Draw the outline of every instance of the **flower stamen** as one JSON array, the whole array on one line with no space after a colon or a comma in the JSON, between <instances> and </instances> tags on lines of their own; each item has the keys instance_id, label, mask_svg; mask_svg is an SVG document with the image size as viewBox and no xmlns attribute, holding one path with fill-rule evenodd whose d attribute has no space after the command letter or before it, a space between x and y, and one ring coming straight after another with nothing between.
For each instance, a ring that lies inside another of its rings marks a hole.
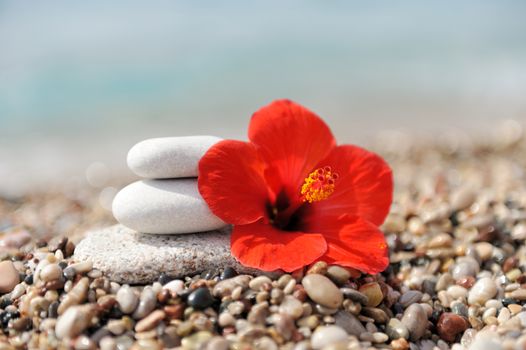
<instances>
[{"instance_id":1,"label":"flower stamen","mask_svg":"<svg viewBox=\"0 0 526 350\"><path fill-rule=\"evenodd\" d=\"M302 201L311 203L327 199L335 190L335 182L339 177L337 173L333 172L330 166L325 166L325 167L317 169L310 173L308 177L306 177L301 189Z\"/></svg>"}]
</instances>

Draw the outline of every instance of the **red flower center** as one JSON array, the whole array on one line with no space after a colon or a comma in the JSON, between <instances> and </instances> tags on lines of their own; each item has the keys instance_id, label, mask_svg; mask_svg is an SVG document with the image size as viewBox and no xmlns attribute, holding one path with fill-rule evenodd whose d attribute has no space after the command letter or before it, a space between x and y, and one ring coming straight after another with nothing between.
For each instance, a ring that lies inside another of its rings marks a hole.
<instances>
[{"instance_id":1,"label":"red flower center","mask_svg":"<svg viewBox=\"0 0 526 350\"><path fill-rule=\"evenodd\" d=\"M325 167L317 169L310 173L302 186L301 191L302 199L305 203L307 201L310 203L319 201L327 199L335 190L335 182L339 176L337 173L333 172L330 166L325 166Z\"/></svg>"},{"instance_id":2,"label":"red flower center","mask_svg":"<svg viewBox=\"0 0 526 350\"><path fill-rule=\"evenodd\" d=\"M335 192L335 182L339 176L337 173L333 172L330 166L326 166L314 170L306 177L297 198L292 199L288 197L285 191L281 191L276 198L275 203L268 203L268 215L269 223L275 227L284 231L294 231L298 230L301 223L302 212L306 205L327 199Z\"/></svg>"}]
</instances>

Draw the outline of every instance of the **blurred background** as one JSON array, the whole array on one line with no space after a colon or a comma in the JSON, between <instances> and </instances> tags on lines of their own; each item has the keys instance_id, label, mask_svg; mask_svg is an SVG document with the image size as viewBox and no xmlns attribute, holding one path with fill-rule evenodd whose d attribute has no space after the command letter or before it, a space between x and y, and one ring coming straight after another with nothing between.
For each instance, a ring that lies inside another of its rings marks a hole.
<instances>
[{"instance_id":1,"label":"blurred background","mask_svg":"<svg viewBox=\"0 0 526 350\"><path fill-rule=\"evenodd\" d=\"M108 187L109 179L120 176L131 176L125 165L126 152L136 142L149 137L208 134L231 138L244 138L250 114L273 99L286 97L301 103L318 113L329 123L340 142L368 143L370 138L390 132L435 135L451 132L479 133L503 126L508 129L519 127L526 118L526 2L521 0L433 1L268 1L250 2L238 0L226 1L67 1L33 2L0 0L0 194L16 196L37 188L69 184L87 184L105 191L109 199L116 188Z\"/></svg>"}]
</instances>

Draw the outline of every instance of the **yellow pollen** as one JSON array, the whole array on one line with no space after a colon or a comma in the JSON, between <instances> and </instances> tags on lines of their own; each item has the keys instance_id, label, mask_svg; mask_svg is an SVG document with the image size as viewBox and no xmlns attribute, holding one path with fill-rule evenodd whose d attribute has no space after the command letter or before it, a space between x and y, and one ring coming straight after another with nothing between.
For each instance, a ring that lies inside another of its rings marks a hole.
<instances>
[{"instance_id":1,"label":"yellow pollen","mask_svg":"<svg viewBox=\"0 0 526 350\"><path fill-rule=\"evenodd\" d=\"M317 169L310 173L304 182L301 189L301 193L303 201L311 203L327 199L335 190L335 182L338 178L338 174L332 171L331 167L325 165L325 167Z\"/></svg>"}]
</instances>

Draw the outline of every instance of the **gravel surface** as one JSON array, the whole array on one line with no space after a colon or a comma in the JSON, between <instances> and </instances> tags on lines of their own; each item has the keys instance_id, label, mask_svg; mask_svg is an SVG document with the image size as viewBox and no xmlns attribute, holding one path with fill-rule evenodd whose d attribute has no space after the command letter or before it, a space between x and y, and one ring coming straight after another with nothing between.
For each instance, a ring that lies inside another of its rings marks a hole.
<instances>
[{"instance_id":1,"label":"gravel surface","mask_svg":"<svg viewBox=\"0 0 526 350\"><path fill-rule=\"evenodd\" d=\"M129 285L112 282L89 262L75 262L71 256L82 231L111 222L109 215L96 207L90 194L75 200L61 195L37 195L16 200L0 199L0 325L0 349L48 348L109 349L322 349L328 350L374 348L413 349L524 349L526 345L526 247L526 143L520 134L511 132L496 139L476 139L460 136L439 142L411 143L401 135L393 136L376 149L393 165L396 187L393 208L383 227L390 247L391 264L385 272L374 276L361 274L355 270L319 263L294 273L268 277L239 274L229 266L178 279L162 274L157 282L147 285Z\"/></svg>"}]
</instances>

